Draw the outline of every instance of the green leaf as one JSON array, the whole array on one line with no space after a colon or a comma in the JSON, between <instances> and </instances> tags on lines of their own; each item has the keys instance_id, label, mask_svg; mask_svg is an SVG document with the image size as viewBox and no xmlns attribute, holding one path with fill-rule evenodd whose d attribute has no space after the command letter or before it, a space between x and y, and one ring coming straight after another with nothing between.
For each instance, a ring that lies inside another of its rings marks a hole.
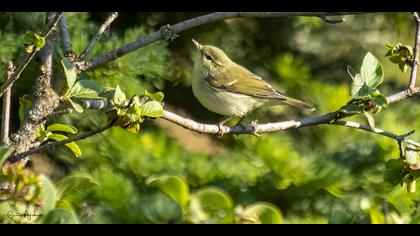
<instances>
[{"instance_id":1,"label":"green leaf","mask_svg":"<svg viewBox=\"0 0 420 236\"><path fill-rule=\"evenodd\" d=\"M361 87L358 87L359 85L352 86L352 90L351 92L353 95L353 91L356 90L357 90L357 92L354 96L352 95L353 98L364 98L368 96L373 92L374 92L374 89L370 87L365 83L363 83ZM354 82L353 85L355 84Z\"/></svg>"},{"instance_id":2,"label":"green leaf","mask_svg":"<svg viewBox=\"0 0 420 236\"><path fill-rule=\"evenodd\" d=\"M146 184L150 184L157 187L171 198L177 203L179 204L182 209L186 209L190 198L189 193L189 187L186 181L182 178L178 176L172 175L162 175L158 176L151 176L146 180Z\"/></svg>"},{"instance_id":3,"label":"green leaf","mask_svg":"<svg viewBox=\"0 0 420 236\"><path fill-rule=\"evenodd\" d=\"M67 196L68 195L75 192L85 191L90 187L98 184L94 182L93 183L92 177L86 174L84 175L74 175L68 176L62 179L56 183L57 197L57 199L61 200Z\"/></svg>"},{"instance_id":4,"label":"green leaf","mask_svg":"<svg viewBox=\"0 0 420 236\"><path fill-rule=\"evenodd\" d=\"M15 149L14 147L0 146L0 171L4 163L10 155Z\"/></svg>"},{"instance_id":5,"label":"green leaf","mask_svg":"<svg viewBox=\"0 0 420 236\"><path fill-rule=\"evenodd\" d=\"M46 130L46 132L52 132L57 131L64 132L68 133L75 134L78 132L77 128L71 125L65 124L54 123L54 124L49 125Z\"/></svg>"},{"instance_id":6,"label":"green leaf","mask_svg":"<svg viewBox=\"0 0 420 236\"><path fill-rule=\"evenodd\" d=\"M231 198L228 193L221 189L216 187L205 187L191 195L191 202L189 206L190 211L191 215L191 219L193 223L233 223L233 203Z\"/></svg>"},{"instance_id":7,"label":"green leaf","mask_svg":"<svg viewBox=\"0 0 420 236\"><path fill-rule=\"evenodd\" d=\"M160 92L153 93L149 93L146 89L145 91L145 95L151 98L156 101L161 102L163 101L164 95L163 93L159 91Z\"/></svg>"},{"instance_id":8,"label":"green leaf","mask_svg":"<svg viewBox=\"0 0 420 236\"><path fill-rule=\"evenodd\" d=\"M47 214L43 219L42 223L47 224L79 224L80 222L76 214L72 211L66 209L58 208L57 208Z\"/></svg>"},{"instance_id":9,"label":"green leaf","mask_svg":"<svg viewBox=\"0 0 420 236\"><path fill-rule=\"evenodd\" d=\"M81 105L71 100L73 99L70 98L66 101L69 101L73 108L76 112L81 113L83 112L83 109Z\"/></svg>"},{"instance_id":10,"label":"green leaf","mask_svg":"<svg viewBox=\"0 0 420 236\"><path fill-rule=\"evenodd\" d=\"M402 182L404 176L402 172L401 174L401 168L402 170L404 164L402 160L400 159L392 159L388 161L387 161L385 166L384 177L383 175L384 181L391 183L393 186L397 185Z\"/></svg>"},{"instance_id":11,"label":"green leaf","mask_svg":"<svg viewBox=\"0 0 420 236\"><path fill-rule=\"evenodd\" d=\"M113 100L115 104L122 106L124 105L124 104L127 100L125 93L118 87L120 86L117 86L115 90L114 96Z\"/></svg>"},{"instance_id":12,"label":"green leaf","mask_svg":"<svg viewBox=\"0 0 420 236\"><path fill-rule=\"evenodd\" d=\"M31 31L29 31L25 33L22 37L22 43L27 44L33 44L35 39L35 33Z\"/></svg>"},{"instance_id":13,"label":"green leaf","mask_svg":"<svg viewBox=\"0 0 420 236\"><path fill-rule=\"evenodd\" d=\"M240 218L241 216L242 221L250 222L251 223L272 224L280 224L283 222L283 218L280 210L274 205L270 203L262 202L257 202L247 207L241 215Z\"/></svg>"},{"instance_id":14,"label":"green leaf","mask_svg":"<svg viewBox=\"0 0 420 236\"><path fill-rule=\"evenodd\" d=\"M81 151L78 145L74 142L71 142L64 144L68 149L73 152L73 153L77 158L81 156ZM67 139L68 137L64 135L60 134L52 134L47 137L50 139L52 139L57 141L61 141Z\"/></svg>"},{"instance_id":15,"label":"green leaf","mask_svg":"<svg viewBox=\"0 0 420 236\"><path fill-rule=\"evenodd\" d=\"M125 129L130 132L133 133L139 133L140 131L140 124L138 123L131 123L133 124L129 124Z\"/></svg>"},{"instance_id":16,"label":"green leaf","mask_svg":"<svg viewBox=\"0 0 420 236\"><path fill-rule=\"evenodd\" d=\"M381 94L377 89L375 92L374 92L370 95L371 99L371 101L375 103L376 105L384 108L387 107L387 101L385 96Z\"/></svg>"},{"instance_id":17,"label":"green leaf","mask_svg":"<svg viewBox=\"0 0 420 236\"><path fill-rule=\"evenodd\" d=\"M372 88L375 88L383 82L384 72L383 73L383 68L381 64L377 58L369 52L365 55L361 68L361 71L360 71L363 78L367 85L368 86Z\"/></svg>"},{"instance_id":18,"label":"green leaf","mask_svg":"<svg viewBox=\"0 0 420 236\"><path fill-rule=\"evenodd\" d=\"M367 112L366 112L364 113L363 113L367 119L368 123L371 128L375 128L375 121L373 116L371 116L373 115Z\"/></svg>"},{"instance_id":19,"label":"green leaf","mask_svg":"<svg viewBox=\"0 0 420 236\"><path fill-rule=\"evenodd\" d=\"M25 113L25 112L29 111L32 105L32 101L30 99L28 95L25 95L19 98L19 117L20 121L23 121Z\"/></svg>"},{"instance_id":20,"label":"green leaf","mask_svg":"<svg viewBox=\"0 0 420 236\"><path fill-rule=\"evenodd\" d=\"M68 90L70 90L73 86L76 80L77 75L75 66L70 62L68 58L63 58L61 61L65 74Z\"/></svg>"},{"instance_id":21,"label":"green leaf","mask_svg":"<svg viewBox=\"0 0 420 236\"><path fill-rule=\"evenodd\" d=\"M46 42L45 43L45 38L40 36L36 34L35 35L36 40L35 40L34 44L36 48L40 49L44 47Z\"/></svg>"},{"instance_id":22,"label":"green leaf","mask_svg":"<svg viewBox=\"0 0 420 236\"><path fill-rule=\"evenodd\" d=\"M353 223L352 216L346 212L340 210L334 209L331 214L328 223L331 224L349 224Z\"/></svg>"},{"instance_id":23,"label":"green leaf","mask_svg":"<svg viewBox=\"0 0 420 236\"><path fill-rule=\"evenodd\" d=\"M356 75L358 74L357 72L352 66L348 65L347 66L347 71L349 75L350 75L353 80L355 80Z\"/></svg>"},{"instance_id":24,"label":"green leaf","mask_svg":"<svg viewBox=\"0 0 420 236\"><path fill-rule=\"evenodd\" d=\"M385 217L383 213L379 210L375 208L372 208L368 210L368 213L370 217L371 224L385 224Z\"/></svg>"},{"instance_id":25,"label":"green leaf","mask_svg":"<svg viewBox=\"0 0 420 236\"><path fill-rule=\"evenodd\" d=\"M162 104L156 101L150 101L146 103L141 107L141 114L142 116L155 117L159 117L163 115L163 109Z\"/></svg>"},{"instance_id":26,"label":"green leaf","mask_svg":"<svg viewBox=\"0 0 420 236\"><path fill-rule=\"evenodd\" d=\"M43 214L45 214L55 208L57 198L56 197L56 190L54 186L54 185L49 178L44 175L41 175L40 178L42 185L43 190L41 194L41 198L43 202L43 204L42 208Z\"/></svg>"},{"instance_id":27,"label":"green leaf","mask_svg":"<svg viewBox=\"0 0 420 236\"><path fill-rule=\"evenodd\" d=\"M98 95L101 91L101 89L94 81L85 79L86 80L80 80L75 83L70 92L70 96L73 96L79 98L83 98L98 99L103 98Z\"/></svg>"},{"instance_id":28,"label":"green leaf","mask_svg":"<svg viewBox=\"0 0 420 236\"><path fill-rule=\"evenodd\" d=\"M407 192L412 193L416 192L416 180L410 180L412 181L408 181L407 184Z\"/></svg>"}]
</instances>

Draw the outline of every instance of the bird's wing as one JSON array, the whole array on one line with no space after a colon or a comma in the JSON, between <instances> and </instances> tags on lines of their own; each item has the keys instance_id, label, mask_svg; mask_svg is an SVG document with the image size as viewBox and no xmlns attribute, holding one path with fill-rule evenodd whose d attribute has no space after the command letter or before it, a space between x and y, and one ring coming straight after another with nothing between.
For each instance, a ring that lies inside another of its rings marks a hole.
<instances>
[{"instance_id":1,"label":"bird's wing","mask_svg":"<svg viewBox=\"0 0 420 236\"><path fill-rule=\"evenodd\" d=\"M209 74L205 79L209 84L213 88L220 90L243 94L255 97L262 98L272 98L276 99L285 100L285 96L277 91L269 84L258 76L239 65L233 64L221 74L213 76Z\"/></svg>"}]
</instances>

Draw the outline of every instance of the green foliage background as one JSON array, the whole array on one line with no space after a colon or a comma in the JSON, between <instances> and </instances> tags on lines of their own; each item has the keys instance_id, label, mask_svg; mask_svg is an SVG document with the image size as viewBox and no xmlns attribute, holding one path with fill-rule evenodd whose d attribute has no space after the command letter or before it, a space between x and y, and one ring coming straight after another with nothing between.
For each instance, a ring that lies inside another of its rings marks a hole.
<instances>
[{"instance_id":1,"label":"green foliage background","mask_svg":"<svg viewBox=\"0 0 420 236\"><path fill-rule=\"evenodd\" d=\"M56 211L54 216L44 217L37 222L57 222L53 219L75 219L69 222L94 223L186 223L181 207L157 188L146 183L150 175L173 174L186 178L191 193L207 186L216 186L229 194L236 210L256 202L270 202L280 209L284 223L417 223L420 219L418 201L420 192L408 193L400 186L393 186L383 180L385 161L400 156L395 140L353 129L324 125L266 134L258 138L248 135L216 137L196 134L157 119L145 121L140 134L132 134L118 127L78 142L83 155L77 160L68 149L62 148L34 157L31 168L38 173L46 173L55 183L64 177L85 176L90 184L81 185L69 193L56 204L56 209L71 210L66 212ZM193 96L190 81L194 49L191 39L220 47L235 61L267 80L284 93L316 105L317 111L311 115L287 105L271 109L261 108L244 121L258 119L260 123L293 119L337 110L349 100L351 78L346 71L346 64L359 68L367 51L372 52L384 66L385 78L380 90L386 95L404 89L408 83L409 72L403 73L385 57L385 44L399 42L413 46L414 26L411 13L386 13L348 16L343 24L328 24L318 18L296 17L265 19L233 19L212 23L182 32L174 42L158 41L83 75L104 87L120 87L129 97L142 94L144 90L165 92L165 108L203 122L215 122L222 118L204 109ZM89 54L88 59L102 54L157 30L164 24L173 24L201 14L195 13L122 13ZM22 58L25 51L17 39L28 30L39 31L44 21L44 13L5 13L0 15L0 68L4 68L7 60ZM400 135L420 126L420 110L416 100L406 100L392 105L375 116L376 126ZM105 19L107 14L91 13L66 13L74 51L79 55ZM87 111L81 114L71 114L54 121L73 125L83 132L105 124L106 116L95 111ZM16 84L13 95L14 100L30 92L39 61L35 61ZM363 115L351 119L366 124ZM420 135L416 133L410 138L420 141ZM19 121L16 114L14 124L16 130ZM55 52L62 55L61 47ZM0 78L4 80L4 73L0 73Z\"/></svg>"}]
</instances>

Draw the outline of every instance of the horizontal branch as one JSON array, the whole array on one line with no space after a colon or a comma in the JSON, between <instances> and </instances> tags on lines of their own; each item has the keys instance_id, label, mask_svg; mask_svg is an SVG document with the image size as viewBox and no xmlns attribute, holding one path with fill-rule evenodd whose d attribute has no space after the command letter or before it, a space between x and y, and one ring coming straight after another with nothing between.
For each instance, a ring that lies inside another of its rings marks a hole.
<instances>
[{"instance_id":1,"label":"horizontal branch","mask_svg":"<svg viewBox=\"0 0 420 236\"><path fill-rule=\"evenodd\" d=\"M195 27L225 19L238 18L258 18L279 17L302 16L319 17L325 20L325 16L334 16L358 14L364 14L360 12L216 12L206 15L197 17L181 22L169 27L174 35L178 33ZM87 67L79 69L86 71L91 70L100 65L112 61L133 51L163 38L161 31L157 31L145 36L140 39L127 44L119 48L99 56L93 58L87 62Z\"/></svg>"}]
</instances>

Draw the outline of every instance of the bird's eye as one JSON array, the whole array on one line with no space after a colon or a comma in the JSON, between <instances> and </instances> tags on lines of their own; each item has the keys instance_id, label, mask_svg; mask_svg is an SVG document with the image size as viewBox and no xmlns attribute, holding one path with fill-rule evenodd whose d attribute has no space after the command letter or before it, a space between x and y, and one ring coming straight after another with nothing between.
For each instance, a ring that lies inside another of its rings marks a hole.
<instances>
[{"instance_id":1,"label":"bird's eye","mask_svg":"<svg viewBox=\"0 0 420 236\"><path fill-rule=\"evenodd\" d=\"M205 56L207 60L212 61L213 58L209 55L208 54L206 55Z\"/></svg>"}]
</instances>

